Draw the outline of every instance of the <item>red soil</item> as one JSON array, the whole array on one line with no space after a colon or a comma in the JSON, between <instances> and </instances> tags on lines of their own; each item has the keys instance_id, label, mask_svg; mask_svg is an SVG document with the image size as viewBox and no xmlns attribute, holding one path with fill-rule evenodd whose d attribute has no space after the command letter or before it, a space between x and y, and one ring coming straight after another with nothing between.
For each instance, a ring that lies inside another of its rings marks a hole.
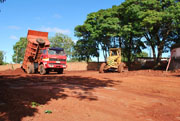
<instances>
[{"instance_id":1,"label":"red soil","mask_svg":"<svg viewBox=\"0 0 180 121\"><path fill-rule=\"evenodd\" d=\"M170 73L168 72L148 70L132 71L121 73L108 73L100 74L96 71L65 71L64 74L59 74L51 73L47 75L32 74L32 75L24 73L20 68L13 71L7 70L9 71L0 72L0 120L15 121L62 121L60 120L67 121L180 121L180 73ZM34 107L31 105L32 101L41 104ZM45 113L46 109L53 112L50 114Z\"/></svg>"}]
</instances>

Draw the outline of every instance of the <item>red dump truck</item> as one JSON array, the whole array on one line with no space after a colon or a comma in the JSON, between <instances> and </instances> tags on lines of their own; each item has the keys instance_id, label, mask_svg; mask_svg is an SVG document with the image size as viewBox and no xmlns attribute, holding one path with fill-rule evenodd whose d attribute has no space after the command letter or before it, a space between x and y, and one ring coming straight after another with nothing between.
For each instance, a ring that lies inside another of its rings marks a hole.
<instances>
[{"instance_id":1,"label":"red dump truck","mask_svg":"<svg viewBox=\"0 0 180 121\"><path fill-rule=\"evenodd\" d=\"M57 72L60 74L62 74L64 69L67 67L66 63L67 57L65 53L63 48L50 48L50 43L48 39L48 32L43 32L31 30L28 30L27 39L28 42L27 45L25 53L24 58L22 65L22 68L29 74L38 73L38 72L43 75L48 73L51 71Z\"/></svg>"}]
</instances>

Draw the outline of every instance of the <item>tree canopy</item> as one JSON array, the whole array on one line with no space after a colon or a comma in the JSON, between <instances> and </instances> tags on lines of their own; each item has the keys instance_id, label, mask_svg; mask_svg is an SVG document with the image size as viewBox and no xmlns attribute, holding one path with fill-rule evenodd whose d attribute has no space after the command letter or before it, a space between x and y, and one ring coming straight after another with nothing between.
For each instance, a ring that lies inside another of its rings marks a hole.
<instances>
[{"instance_id":1,"label":"tree canopy","mask_svg":"<svg viewBox=\"0 0 180 121\"><path fill-rule=\"evenodd\" d=\"M49 39L51 44L49 45L52 47L57 47L64 48L65 52L69 58L71 58L73 54L73 49L74 43L71 38L66 35L65 35L61 33L55 33L57 34L53 37L52 37Z\"/></svg>"},{"instance_id":2,"label":"tree canopy","mask_svg":"<svg viewBox=\"0 0 180 121\"><path fill-rule=\"evenodd\" d=\"M21 37L19 41L17 42L16 43L13 47L14 53L12 57L13 62L17 63L21 63L23 61L26 47L27 43L27 38L25 37Z\"/></svg>"}]
</instances>

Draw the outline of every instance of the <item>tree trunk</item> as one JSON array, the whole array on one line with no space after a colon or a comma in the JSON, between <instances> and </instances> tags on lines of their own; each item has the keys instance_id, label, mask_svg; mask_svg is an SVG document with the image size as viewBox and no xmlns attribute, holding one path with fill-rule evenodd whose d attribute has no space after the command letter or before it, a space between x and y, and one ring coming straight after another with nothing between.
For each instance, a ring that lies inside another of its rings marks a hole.
<instances>
[{"instance_id":1,"label":"tree trunk","mask_svg":"<svg viewBox=\"0 0 180 121\"><path fill-rule=\"evenodd\" d=\"M155 68L157 68L160 64L163 51L164 46L164 42L161 42L159 46L158 47L158 55L157 56Z\"/></svg>"},{"instance_id":2,"label":"tree trunk","mask_svg":"<svg viewBox=\"0 0 180 121\"><path fill-rule=\"evenodd\" d=\"M107 62L107 50L105 50L105 62Z\"/></svg>"},{"instance_id":3,"label":"tree trunk","mask_svg":"<svg viewBox=\"0 0 180 121\"><path fill-rule=\"evenodd\" d=\"M131 35L130 39L128 53L128 69L131 69L131 61L132 51L131 53L132 47L132 43L133 45L132 41L132 37Z\"/></svg>"},{"instance_id":4,"label":"tree trunk","mask_svg":"<svg viewBox=\"0 0 180 121\"><path fill-rule=\"evenodd\" d=\"M99 59L100 53L98 49L97 52L98 55L96 56L97 58L98 63L99 63Z\"/></svg>"},{"instance_id":5,"label":"tree trunk","mask_svg":"<svg viewBox=\"0 0 180 121\"><path fill-rule=\"evenodd\" d=\"M103 46L101 42L100 45L102 49L104 60L106 61L105 53L105 49L104 51Z\"/></svg>"},{"instance_id":6,"label":"tree trunk","mask_svg":"<svg viewBox=\"0 0 180 121\"><path fill-rule=\"evenodd\" d=\"M130 71L131 67L131 55L129 51L128 53L128 57L127 55L128 61L128 68Z\"/></svg>"},{"instance_id":7,"label":"tree trunk","mask_svg":"<svg viewBox=\"0 0 180 121\"><path fill-rule=\"evenodd\" d=\"M155 50L155 46L152 42L152 40L151 42L152 36L149 34L144 34L144 36L150 45L150 46L152 50L154 61L156 61L156 55Z\"/></svg>"},{"instance_id":8,"label":"tree trunk","mask_svg":"<svg viewBox=\"0 0 180 121\"><path fill-rule=\"evenodd\" d=\"M156 62L156 58L155 47L154 46L151 46L152 51L153 55L154 62L155 60Z\"/></svg>"},{"instance_id":9,"label":"tree trunk","mask_svg":"<svg viewBox=\"0 0 180 121\"><path fill-rule=\"evenodd\" d=\"M87 56L87 58L86 62L88 63L89 62L89 58L91 57Z\"/></svg>"},{"instance_id":10,"label":"tree trunk","mask_svg":"<svg viewBox=\"0 0 180 121\"><path fill-rule=\"evenodd\" d=\"M119 48L122 48L122 41L120 36L119 39Z\"/></svg>"},{"instance_id":11,"label":"tree trunk","mask_svg":"<svg viewBox=\"0 0 180 121\"><path fill-rule=\"evenodd\" d=\"M113 39L114 47L116 47L116 38L114 36Z\"/></svg>"}]
</instances>

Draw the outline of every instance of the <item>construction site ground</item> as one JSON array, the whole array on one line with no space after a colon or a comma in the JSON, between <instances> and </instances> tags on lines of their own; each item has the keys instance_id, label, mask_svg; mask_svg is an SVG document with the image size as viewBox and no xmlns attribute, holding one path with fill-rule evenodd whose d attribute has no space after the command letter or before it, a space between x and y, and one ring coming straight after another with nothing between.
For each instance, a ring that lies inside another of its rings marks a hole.
<instances>
[{"instance_id":1,"label":"construction site ground","mask_svg":"<svg viewBox=\"0 0 180 121\"><path fill-rule=\"evenodd\" d=\"M0 121L66 121L180 121L180 72L166 72L158 70L146 70L132 71L121 73L114 72L99 74L98 71L66 71L62 74L51 73L47 75L32 74L32 75L24 73L20 68L13 71L12 70L0 71Z\"/></svg>"}]
</instances>

